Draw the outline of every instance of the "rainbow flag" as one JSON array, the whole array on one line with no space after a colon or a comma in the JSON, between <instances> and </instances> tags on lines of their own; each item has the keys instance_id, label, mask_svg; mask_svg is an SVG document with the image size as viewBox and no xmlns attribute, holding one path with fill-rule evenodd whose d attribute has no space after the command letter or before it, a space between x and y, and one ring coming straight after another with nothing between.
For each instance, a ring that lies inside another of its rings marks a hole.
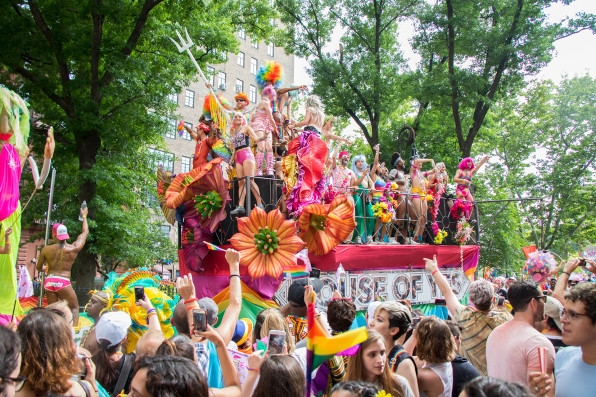
<instances>
[{"instance_id":1,"label":"rainbow flag","mask_svg":"<svg viewBox=\"0 0 596 397\"><path fill-rule=\"evenodd\" d=\"M239 318L249 318L254 323L258 314L263 310L267 308L278 308L279 306L272 300L263 299L258 293L249 287L242 281L241 282L242 305ZM229 304L230 294L230 289L227 287L215 296L212 298L217 303L219 311L218 318L218 325L223 317L223 315Z\"/></svg>"},{"instance_id":2,"label":"rainbow flag","mask_svg":"<svg viewBox=\"0 0 596 397\"><path fill-rule=\"evenodd\" d=\"M315 303L309 303L307 310L307 320L308 324L307 343L307 358L306 381L307 381L306 396L310 395L312 379L312 371L335 355L365 341L368 337L368 333L366 327L362 327L333 336L331 336L328 332L315 318Z\"/></svg>"},{"instance_id":3,"label":"rainbow flag","mask_svg":"<svg viewBox=\"0 0 596 397\"><path fill-rule=\"evenodd\" d=\"M226 250L217 246L213 244L208 242L204 242L204 243L209 250L216 251L226 252Z\"/></svg>"}]
</instances>

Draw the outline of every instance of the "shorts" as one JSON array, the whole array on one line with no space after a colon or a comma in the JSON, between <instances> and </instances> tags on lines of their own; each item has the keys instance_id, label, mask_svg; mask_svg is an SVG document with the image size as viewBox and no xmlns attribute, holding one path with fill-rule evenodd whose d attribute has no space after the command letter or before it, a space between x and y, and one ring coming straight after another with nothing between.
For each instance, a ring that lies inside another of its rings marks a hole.
<instances>
[{"instance_id":1,"label":"shorts","mask_svg":"<svg viewBox=\"0 0 596 397\"><path fill-rule=\"evenodd\" d=\"M249 148L246 148L236 152L236 163L242 166L245 161L253 161L254 163L255 159L254 156L252 152Z\"/></svg>"},{"instance_id":2,"label":"shorts","mask_svg":"<svg viewBox=\"0 0 596 397\"><path fill-rule=\"evenodd\" d=\"M48 275L45 279L44 284L44 288L46 291L55 292L59 291L71 285L70 279L64 277L58 276Z\"/></svg>"}]
</instances>

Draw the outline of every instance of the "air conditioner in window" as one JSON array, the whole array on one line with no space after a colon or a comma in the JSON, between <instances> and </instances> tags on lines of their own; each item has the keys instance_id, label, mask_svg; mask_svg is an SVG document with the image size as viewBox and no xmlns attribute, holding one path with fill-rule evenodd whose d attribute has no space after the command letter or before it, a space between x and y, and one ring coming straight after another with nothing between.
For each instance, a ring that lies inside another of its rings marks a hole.
<instances>
[{"instance_id":1,"label":"air conditioner in window","mask_svg":"<svg viewBox=\"0 0 596 397\"><path fill-rule=\"evenodd\" d=\"M219 90L225 91L227 88L227 84L220 84L218 87Z\"/></svg>"}]
</instances>

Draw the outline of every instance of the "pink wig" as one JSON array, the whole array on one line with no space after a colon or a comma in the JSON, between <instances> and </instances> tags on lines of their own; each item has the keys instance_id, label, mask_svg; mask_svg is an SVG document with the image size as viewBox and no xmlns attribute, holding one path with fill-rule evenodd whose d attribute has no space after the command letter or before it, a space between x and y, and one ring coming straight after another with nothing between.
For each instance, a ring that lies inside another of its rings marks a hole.
<instances>
[{"instance_id":1,"label":"pink wig","mask_svg":"<svg viewBox=\"0 0 596 397\"><path fill-rule=\"evenodd\" d=\"M459 164L458 167L460 170L464 170L473 169L475 166L473 159L470 157L466 157L468 158L464 158Z\"/></svg>"},{"instance_id":2,"label":"pink wig","mask_svg":"<svg viewBox=\"0 0 596 397\"><path fill-rule=\"evenodd\" d=\"M243 113L239 112L235 112L234 115L234 117L238 115L242 116L242 122L241 126L243 127L247 125L247 121L246 117Z\"/></svg>"},{"instance_id":3,"label":"pink wig","mask_svg":"<svg viewBox=\"0 0 596 397\"><path fill-rule=\"evenodd\" d=\"M274 102L277 98L276 92L274 87L270 83L263 88L261 96L269 98L270 94L273 98L273 100Z\"/></svg>"}]
</instances>

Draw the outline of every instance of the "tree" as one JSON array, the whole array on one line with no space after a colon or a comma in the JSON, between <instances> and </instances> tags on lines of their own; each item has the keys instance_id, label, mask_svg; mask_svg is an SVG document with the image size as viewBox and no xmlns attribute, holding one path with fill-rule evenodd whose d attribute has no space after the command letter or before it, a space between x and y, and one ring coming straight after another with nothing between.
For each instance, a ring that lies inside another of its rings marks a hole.
<instances>
[{"instance_id":1,"label":"tree","mask_svg":"<svg viewBox=\"0 0 596 397\"><path fill-rule=\"evenodd\" d=\"M155 186L151 159L147 152L148 147L161 145L174 104L167 100L168 95L179 92L197 73L186 55L180 55L168 37L176 37L175 31L186 26L197 47L191 48L201 65L221 62L226 51L236 52L239 44L234 34L240 26L255 39L262 39L273 31L268 17L274 16L266 0L247 1L215 0L203 3L156 0L131 1L13 0L0 3L0 79L27 99L37 114L41 114L44 122L55 127L57 145L54 163L58 171L54 219L73 219L83 199L89 204L92 234L73 271L73 278L86 286L92 284L96 254L125 259L135 265L145 265L150 258L159 258L165 246L149 210L149 186ZM45 197L37 194L36 201L24 215L25 223L42 217ZM75 234L77 228L73 222L66 221ZM171 245L165 254L172 255Z\"/></svg>"},{"instance_id":2,"label":"tree","mask_svg":"<svg viewBox=\"0 0 596 397\"><path fill-rule=\"evenodd\" d=\"M389 113L405 99L402 94L400 74L405 66L397 41L397 22L413 12L418 0L350 0L339 3L329 0L314 0L306 2L294 0L277 0L276 5L281 15L281 20L288 28L283 36L278 38L287 52L296 54L311 61L309 72L315 82L313 92L323 98L328 113L339 115L347 113L359 127L371 148L378 143L380 128L387 120ZM341 31L341 37L338 50L331 53L326 46L333 41L333 36Z\"/></svg>"},{"instance_id":3,"label":"tree","mask_svg":"<svg viewBox=\"0 0 596 397\"><path fill-rule=\"evenodd\" d=\"M462 156L467 158L472 152L472 146L493 104L501 98L515 95L524 85L524 77L536 73L550 61L554 41L586 29L594 29L594 16L584 13L573 19L552 23L547 23L545 11L555 1L529 0L512 0L465 2L446 0L431 4L426 4L417 15L417 34L414 41L414 47L422 57L419 69L412 80L411 93L420 103L416 126L427 135L436 135L438 131L427 128L426 118L436 112L440 115L430 116L432 127L437 125L431 121L441 117L448 121L439 136L451 136L455 132L457 146Z\"/></svg>"},{"instance_id":4,"label":"tree","mask_svg":"<svg viewBox=\"0 0 596 397\"><path fill-rule=\"evenodd\" d=\"M540 249L550 250L564 257L592 242L595 225L596 208L594 170L596 142L596 111L593 105L596 95L596 81L588 76L563 80L558 87L551 82L535 83L522 92L522 97L501 100L495 107L494 119L489 123L483 145L492 147L494 156L500 160L491 164L484 176L484 184L479 183L478 197L505 198L519 199L518 204L511 204L498 213L495 205L480 204L483 211L483 221L489 221L489 216L496 215L490 224L483 224L484 234L481 242L484 248L496 248L483 251L490 257L490 263L503 265L514 264L521 265L523 257L520 248L525 245L534 244Z\"/></svg>"}]
</instances>

